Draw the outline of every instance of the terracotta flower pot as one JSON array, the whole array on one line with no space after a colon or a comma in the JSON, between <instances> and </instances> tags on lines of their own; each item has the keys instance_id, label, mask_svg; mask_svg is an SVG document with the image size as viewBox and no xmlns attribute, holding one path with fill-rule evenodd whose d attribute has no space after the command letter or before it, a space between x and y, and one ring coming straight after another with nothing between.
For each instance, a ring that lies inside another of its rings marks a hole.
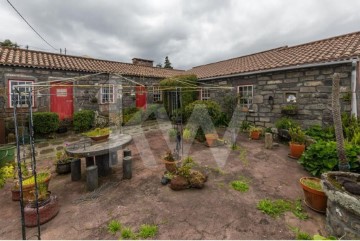
<instances>
[{"instance_id":1,"label":"terracotta flower pot","mask_svg":"<svg viewBox=\"0 0 360 241\"><path fill-rule=\"evenodd\" d=\"M212 134L207 134L205 135L206 141L208 145L208 146L212 146L218 138L218 135L216 134L210 133Z\"/></svg>"},{"instance_id":2,"label":"terracotta flower pot","mask_svg":"<svg viewBox=\"0 0 360 241\"><path fill-rule=\"evenodd\" d=\"M32 184L28 185L23 185L23 198L25 202L28 202L34 199L35 191L35 184ZM38 186L43 186L47 192L49 184L51 178L51 174L49 174L47 178L42 182L37 182Z\"/></svg>"},{"instance_id":3,"label":"terracotta flower pot","mask_svg":"<svg viewBox=\"0 0 360 241\"><path fill-rule=\"evenodd\" d=\"M163 160L164 164L165 162L165 167L167 171L171 173L175 173L177 169L176 162L177 161L169 161Z\"/></svg>"},{"instance_id":4,"label":"terracotta flower pot","mask_svg":"<svg viewBox=\"0 0 360 241\"><path fill-rule=\"evenodd\" d=\"M12 201L19 201L20 199L20 190L15 188L13 188L12 190L11 188L12 196Z\"/></svg>"},{"instance_id":5,"label":"terracotta flower pot","mask_svg":"<svg viewBox=\"0 0 360 241\"><path fill-rule=\"evenodd\" d=\"M305 204L310 208L318 212L325 213L326 211L327 201L327 197L323 191L316 190L304 184L304 180L311 180L320 183L321 181L320 179L312 177L304 177L300 179L300 183L303 189L304 194L305 198Z\"/></svg>"},{"instance_id":6,"label":"terracotta flower pot","mask_svg":"<svg viewBox=\"0 0 360 241\"><path fill-rule=\"evenodd\" d=\"M297 159L301 157L302 154L305 150L305 144L301 144L295 143L290 142L290 156Z\"/></svg>"},{"instance_id":7,"label":"terracotta flower pot","mask_svg":"<svg viewBox=\"0 0 360 241\"><path fill-rule=\"evenodd\" d=\"M259 140L260 138L260 131L253 131L250 133L251 139L255 140Z\"/></svg>"}]
</instances>

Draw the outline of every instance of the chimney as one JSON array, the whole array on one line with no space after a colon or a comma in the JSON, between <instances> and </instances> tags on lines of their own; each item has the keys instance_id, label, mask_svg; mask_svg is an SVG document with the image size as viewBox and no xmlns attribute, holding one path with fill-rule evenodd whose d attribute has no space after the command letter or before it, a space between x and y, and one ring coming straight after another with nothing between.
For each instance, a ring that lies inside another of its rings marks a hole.
<instances>
[{"instance_id":1,"label":"chimney","mask_svg":"<svg viewBox=\"0 0 360 241\"><path fill-rule=\"evenodd\" d=\"M132 61L134 65L138 65L142 66L153 67L153 60L149 60L138 58L133 58Z\"/></svg>"}]
</instances>

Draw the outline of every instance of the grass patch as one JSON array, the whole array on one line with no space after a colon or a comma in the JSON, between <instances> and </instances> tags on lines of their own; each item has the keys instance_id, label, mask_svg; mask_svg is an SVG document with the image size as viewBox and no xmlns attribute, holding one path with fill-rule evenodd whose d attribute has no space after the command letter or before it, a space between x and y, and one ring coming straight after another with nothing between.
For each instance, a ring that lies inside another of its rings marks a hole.
<instances>
[{"instance_id":1,"label":"grass patch","mask_svg":"<svg viewBox=\"0 0 360 241\"><path fill-rule=\"evenodd\" d=\"M109 233L114 234L120 230L121 230L121 226L120 222L116 220L112 220L108 225L107 229Z\"/></svg>"},{"instance_id":2,"label":"grass patch","mask_svg":"<svg viewBox=\"0 0 360 241\"><path fill-rule=\"evenodd\" d=\"M249 189L249 181L245 178L240 176L239 179L241 180L235 180L231 182L230 181L230 185L234 190L242 192L247 192Z\"/></svg>"},{"instance_id":3,"label":"grass patch","mask_svg":"<svg viewBox=\"0 0 360 241\"><path fill-rule=\"evenodd\" d=\"M306 212L303 210L302 201L301 199L297 199L294 204L292 209L292 213L298 218L301 220L305 220L309 218Z\"/></svg>"},{"instance_id":4,"label":"grass patch","mask_svg":"<svg viewBox=\"0 0 360 241\"><path fill-rule=\"evenodd\" d=\"M284 212L292 210L291 209L291 202L279 199L280 200L276 200L272 201L268 199L263 199L258 203L257 208L263 212L264 213L274 218L277 217L278 217L284 213Z\"/></svg>"},{"instance_id":5,"label":"grass patch","mask_svg":"<svg viewBox=\"0 0 360 241\"><path fill-rule=\"evenodd\" d=\"M312 239L311 235L305 232L302 232L299 228L295 227L290 227L290 228L295 234L295 239L298 240L312 240Z\"/></svg>"},{"instance_id":6,"label":"grass patch","mask_svg":"<svg viewBox=\"0 0 360 241\"><path fill-rule=\"evenodd\" d=\"M318 181L308 179L306 180L302 180L302 183L306 186L307 186L312 189L318 190L319 191L323 191L322 187L320 182Z\"/></svg>"},{"instance_id":7,"label":"grass patch","mask_svg":"<svg viewBox=\"0 0 360 241\"><path fill-rule=\"evenodd\" d=\"M298 218L302 220L308 219L308 215L303 211L302 204L300 199L294 202L287 200L281 200L283 199L274 200L264 199L259 201L257 205L257 209L261 210L264 213L274 218L281 216L284 213L290 211Z\"/></svg>"},{"instance_id":8,"label":"grass patch","mask_svg":"<svg viewBox=\"0 0 360 241\"><path fill-rule=\"evenodd\" d=\"M135 233L129 228L124 228L121 232L121 239L132 239L132 240L137 238Z\"/></svg>"},{"instance_id":9,"label":"grass patch","mask_svg":"<svg viewBox=\"0 0 360 241\"><path fill-rule=\"evenodd\" d=\"M157 234L158 230L158 229L157 225L153 225L143 224L142 226L141 224L138 235L143 239L144 239L148 238L153 237Z\"/></svg>"}]
</instances>

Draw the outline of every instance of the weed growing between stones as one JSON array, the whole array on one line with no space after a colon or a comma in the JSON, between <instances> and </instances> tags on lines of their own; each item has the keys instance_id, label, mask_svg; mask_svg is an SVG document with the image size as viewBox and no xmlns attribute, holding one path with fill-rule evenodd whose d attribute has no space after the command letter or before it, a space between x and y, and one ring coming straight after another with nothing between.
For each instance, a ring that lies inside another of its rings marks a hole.
<instances>
[{"instance_id":1,"label":"weed growing between stones","mask_svg":"<svg viewBox=\"0 0 360 241\"><path fill-rule=\"evenodd\" d=\"M231 182L230 181L230 185L234 190L242 192L247 192L249 189L249 180L245 178L240 176L239 179L240 180L235 180Z\"/></svg>"},{"instance_id":2,"label":"weed growing between stones","mask_svg":"<svg viewBox=\"0 0 360 241\"><path fill-rule=\"evenodd\" d=\"M274 218L281 216L284 213L290 211L298 218L302 220L304 220L308 218L308 216L304 210L303 211L301 200L299 199L294 202L289 200L281 200L283 199L274 200L264 199L259 201L257 205L257 209L261 210L264 213Z\"/></svg>"},{"instance_id":3,"label":"weed growing between stones","mask_svg":"<svg viewBox=\"0 0 360 241\"><path fill-rule=\"evenodd\" d=\"M139 230L139 234L138 234L140 238L144 239L148 238L153 237L157 234L158 228L156 225L150 225L144 224L142 225L141 225Z\"/></svg>"},{"instance_id":4,"label":"weed growing between stones","mask_svg":"<svg viewBox=\"0 0 360 241\"><path fill-rule=\"evenodd\" d=\"M112 220L108 225L107 229L109 233L113 234L117 234L115 233L121 230L121 226L120 222L116 220Z\"/></svg>"}]
</instances>

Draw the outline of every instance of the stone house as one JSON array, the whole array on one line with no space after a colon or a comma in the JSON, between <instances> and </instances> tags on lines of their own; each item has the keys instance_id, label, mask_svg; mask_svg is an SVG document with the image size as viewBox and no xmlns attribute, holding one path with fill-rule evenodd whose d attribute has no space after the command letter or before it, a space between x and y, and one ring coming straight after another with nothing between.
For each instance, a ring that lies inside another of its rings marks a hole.
<instances>
[{"instance_id":1,"label":"stone house","mask_svg":"<svg viewBox=\"0 0 360 241\"><path fill-rule=\"evenodd\" d=\"M305 127L316 124L328 124L332 122L331 107L332 76L336 71L341 76L342 110L349 112L357 116L360 111L359 97L360 93L359 63L360 51L360 31L344 35L290 47L286 46L227 60L195 67L188 71L186 71L197 75L200 81L223 86L235 86L234 95L238 95L240 99L239 104L245 111L243 118L259 126L272 127L274 122L283 115L282 108L289 105L296 105L298 109L297 113L291 117L298 120ZM224 96L224 92L209 89L202 94L208 99L214 99L220 102Z\"/></svg>"},{"instance_id":2,"label":"stone house","mask_svg":"<svg viewBox=\"0 0 360 241\"><path fill-rule=\"evenodd\" d=\"M286 46L218 62L195 67L187 71L167 69L153 67L153 61L135 58L132 64L105 60L28 50L0 47L0 143L4 143L5 127L13 115L13 106L10 100L14 96L20 103L24 101L23 97L11 91L12 87L18 84L24 85L25 90L37 85L33 102L33 111L50 111L59 113L61 119L71 117L74 111L85 109L92 109L97 110L101 113L118 112L124 106L131 106L142 107L148 103L161 101L162 93L158 86L159 81L165 78L185 74L196 74L198 78L203 84L199 89L199 99L213 99L223 103L223 98L230 91L218 91L205 86L234 86L234 92L230 94L239 96L239 104L244 110L243 118L257 125L269 127L282 115L282 107L289 105L296 105L298 109L297 113L292 118L300 120L304 127L316 124L326 124L331 122L331 95L332 75L336 72L341 75L342 109L357 115L360 111L359 99L360 81L359 75L360 39L360 31L291 47Z\"/></svg>"},{"instance_id":3,"label":"stone house","mask_svg":"<svg viewBox=\"0 0 360 241\"><path fill-rule=\"evenodd\" d=\"M59 54L20 49L0 47L0 143L4 143L6 134L12 127L14 104L11 100L15 98L18 102L17 112L28 112L26 96L20 95L14 91L13 87L20 84L23 91L33 90L34 96L32 100L33 111L49 111L58 113L60 119L71 118L74 112L83 109L92 109L104 114L121 112L122 104L129 106L143 107L148 103L152 103L161 100L161 93L158 89L158 84L161 79L172 76L181 74L185 71L152 67L154 61L134 58L132 64ZM145 88L150 91L146 94Z\"/></svg>"}]
</instances>

